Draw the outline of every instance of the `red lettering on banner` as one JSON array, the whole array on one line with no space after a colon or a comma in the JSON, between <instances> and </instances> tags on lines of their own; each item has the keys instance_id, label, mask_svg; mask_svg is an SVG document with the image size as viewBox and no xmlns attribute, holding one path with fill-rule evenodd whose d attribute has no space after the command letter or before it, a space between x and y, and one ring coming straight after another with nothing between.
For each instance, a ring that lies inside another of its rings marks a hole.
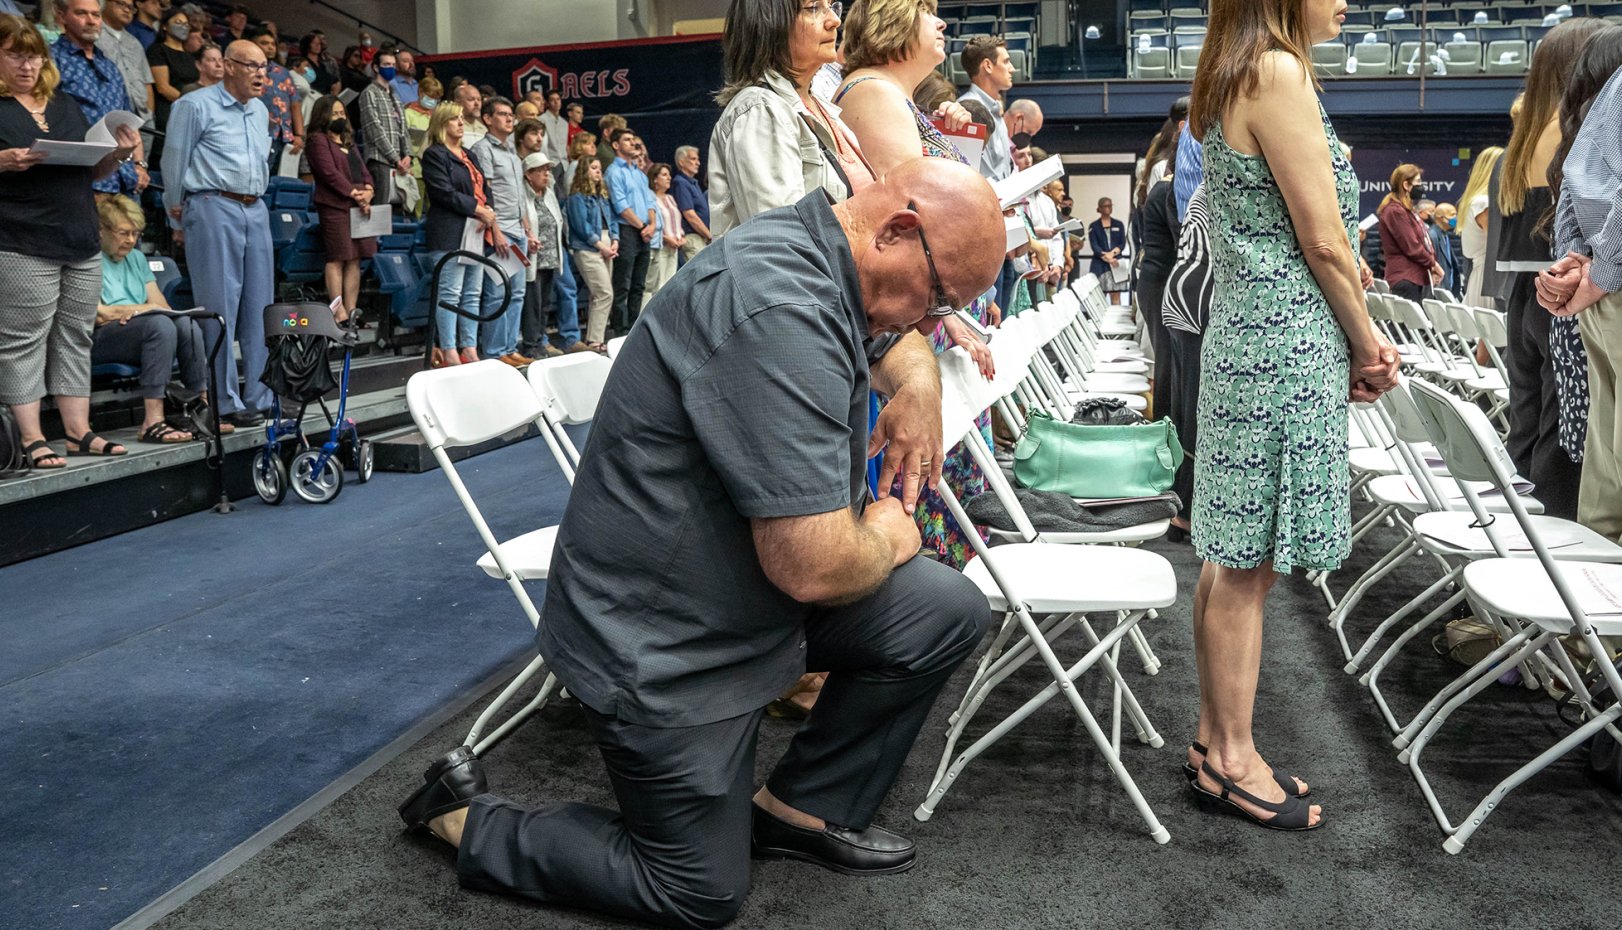
<instances>
[{"instance_id":1,"label":"red lettering on banner","mask_svg":"<svg viewBox=\"0 0 1622 930\"><path fill-rule=\"evenodd\" d=\"M594 90L596 74L588 71L579 76L580 91L580 95L584 97L594 97L599 96Z\"/></svg>"},{"instance_id":2,"label":"red lettering on banner","mask_svg":"<svg viewBox=\"0 0 1622 930\"><path fill-rule=\"evenodd\" d=\"M560 94L566 99L571 99L579 96L578 92L576 76L571 73L566 73L561 76Z\"/></svg>"},{"instance_id":3,"label":"red lettering on banner","mask_svg":"<svg viewBox=\"0 0 1622 930\"><path fill-rule=\"evenodd\" d=\"M611 95L616 96L626 96L630 94L631 86L628 76L628 69L619 69L613 73L615 84L615 88Z\"/></svg>"}]
</instances>

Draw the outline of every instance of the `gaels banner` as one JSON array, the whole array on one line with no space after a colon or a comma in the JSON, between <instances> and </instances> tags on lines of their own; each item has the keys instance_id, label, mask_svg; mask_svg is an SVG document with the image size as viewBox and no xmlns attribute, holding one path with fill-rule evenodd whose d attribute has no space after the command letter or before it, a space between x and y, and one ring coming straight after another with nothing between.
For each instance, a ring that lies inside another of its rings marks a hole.
<instances>
[{"instance_id":1,"label":"gaels banner","mask_svg":"<svg viewBox=\"0 0 1622 930\"><path fill-rule=\"evenodd\" d=\"M675 147L689 143L707 151L710 132L721 111L713 99L723 82L720 36L678 37L504 50L423 58L445 84L459 76L494 89L517 102L529 91L558 89L565 102L580 102L585 110L584 128L596 134L596 118L609 111L623 115L644 140L654 161L672 162Z\"/></svg>"}]
</instances>

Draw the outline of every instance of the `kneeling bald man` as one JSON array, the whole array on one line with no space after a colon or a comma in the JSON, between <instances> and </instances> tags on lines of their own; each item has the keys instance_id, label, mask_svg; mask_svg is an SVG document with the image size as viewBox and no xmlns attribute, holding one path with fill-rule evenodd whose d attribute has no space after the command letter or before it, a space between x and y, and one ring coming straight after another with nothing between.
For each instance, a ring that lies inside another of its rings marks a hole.
<instances>
[{"instance_id":1,"label":"kneeling bald man","mask_svg":"<svg viewBox=\"0 0 1622 930\"><path fill-rule=\"evenodd\" d=\"M478 762L459 749L428 771L425 785L400 808L405 821L458 846L457 869L462 884L669 926L714 928L735 917L749 889L749 856L802 859L851 874L898 873L914 864L913 842L872 823L941 687L979 642L990 617L985 597L957 572L917 555L921 540L909 511L893 496L864 505L870 371L864 344L881 334L905 333L944 308L964 306L994 283L1006 245L996 196L975 170L946 160L920 157L836 206L820 191L747 222L698 255L651 301L617 357L591 431L559 534L537 641L553 672L579 700L602 752L621 810L563 802L527 809L489 794ZM832 671L815 706L764 788L753 784L756 738L764 708L809 668ZM925 355L904 374L879 379L872 387L891 394L902 377L940 391L932 356Z\"/></svg>"}]
</instances>

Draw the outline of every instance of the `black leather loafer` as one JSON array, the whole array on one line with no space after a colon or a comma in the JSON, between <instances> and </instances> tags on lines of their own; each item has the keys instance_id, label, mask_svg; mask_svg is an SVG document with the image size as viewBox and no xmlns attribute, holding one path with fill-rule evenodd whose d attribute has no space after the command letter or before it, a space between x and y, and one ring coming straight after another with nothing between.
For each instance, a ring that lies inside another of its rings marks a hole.
<instances>
[{"instance_id":1,"label":"black leather loafer","mask_svg":"<svg viewBox=\"0 0 1622 930\"><path fill-rule=\"evenodd\" d=\"M486 776L480 763L467 747L459 747L430 766L424 773L425 784L412 793L398 808L401 818L411 831L426 831L428 822L438 817L467 806L471 799L488 791Z\"/></svg>"},{"instance_id":2,"label":"black leather loafer","mask_svg":"<svg viewBox=\"0 0 1622 930\"><path fill-rule=\"evenodd\" d=\"M909 870L915 864L915 844L908 838L875 825L859 832L830 824L820 831L795 826L771 815L755 805L753 813L751 853L757 859L795 859L810 862L844 874L861 875L892 874Z\"/></svg>"}]
</instances>

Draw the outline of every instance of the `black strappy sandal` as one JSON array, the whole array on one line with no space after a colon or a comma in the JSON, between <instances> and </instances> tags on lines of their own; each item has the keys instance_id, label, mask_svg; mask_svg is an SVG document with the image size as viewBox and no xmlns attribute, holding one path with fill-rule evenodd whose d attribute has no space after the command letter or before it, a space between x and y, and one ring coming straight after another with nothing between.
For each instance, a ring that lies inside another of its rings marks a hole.
<instances>
[{"instance_id":1,"label":"black strappy sandal","mask_svg":"<svg viewBox=\"0 0 1622 930\"><path fill-rule=\"evenodd\" d=\"M1299 798L1307 798L1310 794L1310 787L1297 794L1297 785L1306 783L1275 768L1273 774L1275 781L1287 795ZM1197 781L1198 772L1194 766L1186 762L1182 766L1186 780L1191 784ZM1190 748L1203 758L1209 754L1208 748L1197 741L1191 741Z\"/></svg>"},{"instance_id":2,"label":"black strappy sandal","mask_svg":"<svg viewBox=\"0 0 1622 930\"><path fill-rule=\"evenodd\" d=\"M1269 802L1249 793L1213 769L1208 762L1202 762L1201 769L1221 786L1221 793L1214 793L1200 786L1197 780L1189 783L1202 809L1237 815L1263 828L1285 832L1303 832L1316 829L1325 823L1321 818L1317 824L1311 824L1310 806L1299 798L1287 794L1283 802L1277 803ZM1274 815L1267 819L1259 818L1230 798L1230 794Z\"/></svg>"},{"instance_id":3,"label":"black strappy sandal","mask_svg":"<svg viewBox=\"0 0 1622 930\"><path fill-rule=\"evenodd\" d=\"M82 456L93 457L116 457L125 455L128 451L121 443L106 439L92 432L88 432L79 438L65 437L68 457ZM95 451L92 447L97 439L102 440L103 445L100 451Z\"/></svg>"},{"instance_id":4,"label":"black strappy sandal","mask_svg":"<svg viewBox=\"0 0 1622 930\"><path fill-rule=\"evenodd\" d=\"M67 464L63 455L54 451L45 440L38 440L25 446L23 451L29 458L32 469L51 470L66 468ZM49 465L41 464L41 460L53 459L57 459L57 464ZM37 456L33 454L43 448L47 454Z\"/></svg>"},{"instance_id":5,"label":"black strappy sandal","mask_svg":"<svg viewBox=\"0 0 1622 930\"><path fill-rule=\"evenodd\" d=\"M176 445L193 441L196 437L192 433L172 427L165 421L160 421L143 430L138 437L138 442L146 444L165 445Z\"/></svg>"}]
</instances>

